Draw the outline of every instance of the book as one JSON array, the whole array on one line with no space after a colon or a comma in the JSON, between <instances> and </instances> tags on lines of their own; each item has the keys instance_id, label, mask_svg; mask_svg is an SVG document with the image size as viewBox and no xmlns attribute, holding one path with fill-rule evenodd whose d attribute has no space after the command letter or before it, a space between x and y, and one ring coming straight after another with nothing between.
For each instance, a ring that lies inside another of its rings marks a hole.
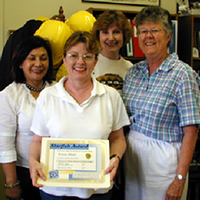
<instances>
[{"instance_id":1,"label":"book","mask_svg":"<svg viewBox=\"0 0 200 200\"><path fill-rule=\"evenodd\" d=\"M127 57L133 57L133 42L131 37L129 43L126 44L127 52Z\"/></svg>"},{"instance_id":2,"label":"book","mask_svg":"<svg viewBox=\"0 0 200 200\"><path fill-rule=\"evenodd\" d=\"M132 24L131 22L132 26L132 33L133 31L132 35L133 49L134 58L135 57L145 57L145 56L141 49L140 50L138 39L136 27L134 20L131 20Z\"/></svg>"},{"instance_id":3,"label":"book","mask_svg":"<svg viewBox=\"0 0 200 200\"><path fill-rule=\"evenodd\" d=\"M127 57L127 52L126 45L123 45L119 51L119 54L123 57Z\"/></svg>"},{"instance_id":4,"label":"book","mask_svg":"<svg viewBox=\"0 0 200 200\"><path fill-rule=\"evenodd\" d=\"M176 20L172 20L172 26L173 30L171 40L170 38L168 49L168 53L171 54L175 52L176 54L177 52L177 42L178 28L178 21Z\"/></svg>"},{"instance_id":5,"label":"book","mask_svg":"<svg viewBox=\"0 0 200 200\"><path fill-rule=\"evenodd\" d=\"M193 33L193 43L192 56L195 57L199 57L198 43L200 43L196 40L198 40L197 33L198 32L194 30Z\"/></svg>"},{"instance_id":6,"label":"book","mask_svg":"<svg viewBox=\"0 0 200 200\"><path fill-rule=\"evenodd\" d=\"M197 44L198 56L196 57L199 57L200 47L200 31L193 31L196 32L196 40ZM194 39L194 38L193 37L193 39Z\"/></svg>"},{"instance_id":7,"label":"book","mask_svg":"<svg viewBox=\"0 0 200 200\"><path fill-rule=\"evenodd\" d=\"M133 57L134 53L133 55L133 40L131 36L130 40L126 45L126 49L127 57ZM131 21L129 18L128 20L131 25Z\"/></svg>"}]
</instances>

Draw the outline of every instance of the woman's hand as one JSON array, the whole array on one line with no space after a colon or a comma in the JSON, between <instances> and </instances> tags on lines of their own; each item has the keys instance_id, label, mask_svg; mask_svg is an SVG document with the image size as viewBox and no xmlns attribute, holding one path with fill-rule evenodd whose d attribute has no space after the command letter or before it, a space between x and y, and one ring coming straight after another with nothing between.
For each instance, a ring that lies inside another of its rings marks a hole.
<instances>
[{"instance_id":1,"label":"woman's hand","mask_svg":"<svg viewBox=\"0 0 200 200\"><path fill-rule=\"evenodd\" d=\"M109 166L104 170L104 174L106 174L110 173L110 180L111 182L114 178L117 172L117 171L119 164L119 159L116 155L115 157L111 158L109 164Z\"/></svg>"},{"instance_id":2,"label":"woman's hand","mask_svg":"<svg viewBox=\"0 0 200 200\"><path fill-rule=\"evenodd\" d=\"M5 194L7 198L14 200L21 200L20 196L21 194L21 190L19 186L18 184L18 186L11 188L6 188L5 190Z\"/></svg>"},{"instance_id":3,"label":"woman's hand","mask_svg":"<svg viewBox=\"0 0 200 200\"><path fill-rule=\"evenodd\" d=\"M16 162L12 162L10 163L2 163L2 167L6 178L6 182L5 187L6 185L5 193L6 197L10 199L16 200L20 200L21 191L18 180L17 179L16 166Z\"/></svg>"},{"instance_id":4,"label":"woman's hand","mask_svg":"<svg viewBox=\"0 0 200 200\"><path fill-rule=\"evenodd\" d=\"M110 158L109 166L104 170L104 174L106 174L110 173L110 179L112 182L117 173L117 168L118 170L120 160L122 157L126 149L126 143L125 138L123 132L123 128L118 129L120 130L112 131L109 136L110 150L111 160Z\"/></svg>"},{"instance_id":5,"label":"woman's hand","mask_svg":"<svg viewBox=\"0 0 200 200\"><path fill-rule=\"evenodd\" d=\"M192 159L198 136L198 132L199 130L197 126L195 125L188 125L183 127L184 134L184 138L183 138L180 156L178 166L176 172L176 174L182 174L185 178L187 174L188 173L190 164ZM181 199L182 194L184 187L185 180L179 180L176 176L175 179L173 181L170 185L166 194L166 196L165 200L177 200Z\"/></svg>"},{"instance_id":6,"label":"woman's hand","mask_svg":"<svg viewBox=\"0 0 200 200\"><path fill-rule=\"evenodd\" d=\"M37 181L39 177L43 179L41 180L44 180L45 182L46 178L46 177L42 170L40 163L36 160L30 160L29 164L30 168L30 174L32 181L33 186L38 187L43 187L43 185L37 183Z\"/></svg>"},{"instance_id":7,"label":"woman's hand","mask_svg":"<svg viewBox=\"0 0 200 200\"><path fill-rule=\"evenodd\" d=\"M165 200L180 200L181 198L184 187L184 185L185 181L183 180L178 180L176 177L173 182L170 185L166 194L166 196Z\"/></svg>"},{"instance_id":8,"label":"woman's hand","mask_svg":"<svg viewBox=\"0 0 200 200\"><path fill-rule=\"evenodd\" d=\"M39 162L40 158L40 154L41 146L42 137L38 135L34 134L33 139L29 147L29 164L30 174L32 181L33 186L38 187L43 187L43 185L39 184L37 184L37 181L39 177L43 179L45 182L46 178L46 177L42 170L41 166Z\"/></svg>"}]
</instances>

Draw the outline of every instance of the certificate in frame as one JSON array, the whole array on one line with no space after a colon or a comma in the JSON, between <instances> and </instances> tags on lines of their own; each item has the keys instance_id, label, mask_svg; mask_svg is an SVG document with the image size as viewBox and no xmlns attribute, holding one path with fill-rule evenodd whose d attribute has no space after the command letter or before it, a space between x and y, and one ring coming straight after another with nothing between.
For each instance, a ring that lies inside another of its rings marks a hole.
<instances>
[{"instance_id":1,"label":"certificate in frame","mask_svg":"<svg viewBox=\"0 0 200 200\"><path fill-rule=\"evenodd\" d=\"M36 183L48 186L68 187L91 188L106 188L110 187L110 175L108 174L104 175L104 170L109 164L109 140L78 140L59 138L49 138L43 137L42 140L41 156L40 161L42 169L47 178L44 182L40 177Z\"/></svg>"},{"instance_id":2,"label":"certificate in frame","mask_svg":"<svg viewBox=\"0 0 200 200\"><path fill-rule=\"evenodd\" d=\"M82 0L82 2L98 3L102 3L117 4L131 5L136 6L159 6L160 4L160 0Z\"/></svg>"}]
</instances>

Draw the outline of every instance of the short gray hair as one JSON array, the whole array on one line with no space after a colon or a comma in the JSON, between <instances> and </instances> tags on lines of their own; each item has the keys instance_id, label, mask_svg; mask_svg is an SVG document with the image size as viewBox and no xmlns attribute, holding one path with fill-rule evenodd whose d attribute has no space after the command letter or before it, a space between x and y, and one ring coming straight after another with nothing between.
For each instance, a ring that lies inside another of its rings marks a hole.
<instances>
[{"instance_id":1,"label":"short gray hair","mask_svg":"<svg viewBox=\"0 0 200 200\"><path fill-rule=\"evenodd\" d=\"M171 32L172 34L173 29L172 28L171 16L168 10L166 10L158 6L149 6L144 8L136 15L136 17L134 19L136 25L137 31L138 32L140 24L141 26L144 21L152 21L156 23L158 23L162 25L166 32L167 38Z\"/></svg>"}]
</instances>

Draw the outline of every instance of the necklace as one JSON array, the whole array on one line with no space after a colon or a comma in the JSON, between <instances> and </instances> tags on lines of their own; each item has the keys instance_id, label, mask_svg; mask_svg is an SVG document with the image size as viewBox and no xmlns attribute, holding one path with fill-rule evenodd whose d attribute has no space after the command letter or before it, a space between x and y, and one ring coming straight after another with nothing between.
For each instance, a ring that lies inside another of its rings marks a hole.
<instances>
[{"instance_id":1,"label":"necklace","mask_svg":"<svg viewBox=\"0 0 200 200\"><path fill-rule=\"evenodd\" d=\"M43 85L40 89L38 89L33 87L29 85L25 82L24 83L28 89L38 92L42 91L44 88L46 84L45 85L45 81Z\"/></svg>"}]
</instances>

